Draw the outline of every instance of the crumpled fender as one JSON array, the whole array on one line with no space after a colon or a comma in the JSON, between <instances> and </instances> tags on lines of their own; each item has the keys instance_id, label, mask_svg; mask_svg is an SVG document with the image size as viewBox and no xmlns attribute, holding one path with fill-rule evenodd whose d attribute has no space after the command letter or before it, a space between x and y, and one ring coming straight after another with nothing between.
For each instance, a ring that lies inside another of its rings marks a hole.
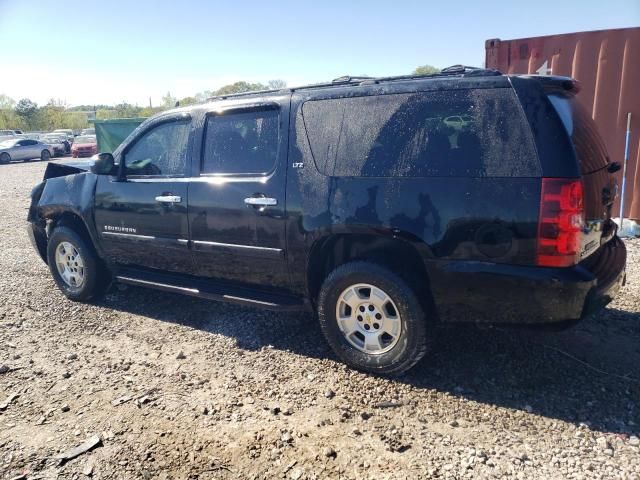
<instances>
[{"instance_id":1,"label":"crumpled fender","mask_svg":"<svg viewBox=\"0 0 640 480\"><path fill-rule=\"evenodd\" d=\"M78 216L84 223L95 247L99 249L93 216L94 195L98 177L94 173L83 171L85 172L62 176L58 176L46 179L42 192L34 209L36 218L43 220L54 218L66 213L72 213Z\"/></svg>"}]
</instances>

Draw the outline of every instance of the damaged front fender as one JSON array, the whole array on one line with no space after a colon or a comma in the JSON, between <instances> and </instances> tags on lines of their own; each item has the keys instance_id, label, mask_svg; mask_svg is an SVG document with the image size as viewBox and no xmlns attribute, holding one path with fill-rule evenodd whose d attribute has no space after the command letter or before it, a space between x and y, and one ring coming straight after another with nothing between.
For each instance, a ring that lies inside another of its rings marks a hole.
<instances>
[{"instance_id":1,"label":"damaged front fender","mask_svg":"<svg viewBox=\"0 0 640 480\"><path fill-rule=\"evenodd\" d=\"M97 181L96 175L76 166L49 164L45 173L45 181L33 189L31 205L29 209L28 219L29 223L29 235L34 246L46 263L46 246L50 225L61 221L66 222L71 221L75 223L81 222L96 249L100 254L93 218L94 195Z\"/></svg>"}]
</instances>

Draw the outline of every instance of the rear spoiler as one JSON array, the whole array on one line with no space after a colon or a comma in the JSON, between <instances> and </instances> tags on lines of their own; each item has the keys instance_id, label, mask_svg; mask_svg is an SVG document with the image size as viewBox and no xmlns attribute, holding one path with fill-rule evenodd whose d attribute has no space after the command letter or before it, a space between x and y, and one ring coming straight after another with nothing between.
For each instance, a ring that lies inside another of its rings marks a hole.
<instances>
[{"instance_id":1,"label":"rear spoiler","mask_svg":"<svg viewBox=\"0 0 640 480\"><path fill-rule=\"evenodd\" d=\"M547 92L552 91L568 93L574 95L580 92L581 88L580 82L573 78L564 76L542 75L516 75L521 78L528 78L533 79L539 82Z\"/></svg>"}]
</instances>

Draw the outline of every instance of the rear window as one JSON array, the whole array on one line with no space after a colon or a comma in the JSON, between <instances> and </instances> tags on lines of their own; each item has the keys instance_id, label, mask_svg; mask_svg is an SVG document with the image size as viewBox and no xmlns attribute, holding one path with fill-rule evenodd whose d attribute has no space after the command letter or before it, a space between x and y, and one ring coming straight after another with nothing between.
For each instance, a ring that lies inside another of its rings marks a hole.
<instances>
[{"instance_id":1,"label":"rear window","mask_svg":"<svg viewBox=\"0 0 640 480\"><path fill-rule=\"evenodd\" d=\"M309 101L303 105L303 116L315 162L319 170L329 176L401 177L460 176L482 177L486 176L519 177L538 176L540 171L531 134L512 89L478 89L384 95Z\"/></svg>"},{"instance_id":2,"label":"rear window","mask_svg":"<svg viewBox=\"0 0 640 480\"><path fill-rule=\"evenodd\" d=\"M569 97L561 95L551 94L548 97L558 113L564 126L572 140L580 166L581 173L586 174L599 170L607 166L608 162L608 157L605 145L598 131L594 121L589 113L574 96Z\"/></svg>"}]
</instances>

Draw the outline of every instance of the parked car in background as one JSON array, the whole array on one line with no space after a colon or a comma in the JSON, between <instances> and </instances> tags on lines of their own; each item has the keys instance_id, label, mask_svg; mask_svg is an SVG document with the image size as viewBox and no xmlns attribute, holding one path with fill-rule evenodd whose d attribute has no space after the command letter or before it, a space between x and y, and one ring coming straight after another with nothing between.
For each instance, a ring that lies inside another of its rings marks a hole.
<instances>
[{"instance_id":1,"label":"parked car in background","mask_svg":"<svg viewBox=\"0 0 640 480\"><path fill-rule=\"evenodd\" d=\"M84 157L88 157L93 155L97 153L97 141L95 135L81 135L76 137L74 142L71 148L71 153L73 158Z\"/></svg>"},{"instance_id":2,"label":"parked car in background","mask_svg":"<svg viewBox=\"0 0 640 480\"><path fill-rule=\"evenodd\" d=\"M41 142L50 146L50 150L52 154L52 156L56 157L61 156L66 154L66 147L65 145L66 137L64 136L48 134L49 135L42 135L40 139Z\"/></svg>"},{"instance_id":3,"label":"parked car in background","mask_svg":"<svg viewBox=\"0 0 640 480\"><path fill-rule=\"evenodd\" d=\"M22 134L22 138L26 138L31 139L38 140L44 135L46 135L42 132L28 132Z\"/></svg>"},{"instance_id":4,"label":"parked car in background","mask_svg":"<svg viewBox=\"0 0 640 480\"><path fill-rule=\"evenodd\" d=\"M60 138L65 146L65 152L66 154L70 153L71 149L71 146L73 142L73 135L70 139L68 134L63 131L55 130L54 131L46 135L50 135L55 136Z\"/></svg>"},{"instance_id":5,"label":"parked car in background","mask_svg":"<svg viewBox=\"0 0 640 480\"><path fill-rule=\"evenodd\" d=\"M95 128L86 128L88 129L84 129L81 131L81 135L95 135L96 133Z\"/></svg>"},{"instance_id":6,"label":"parked car in background","mask_svg":"<svg viewBox=\"0 0 640 480\"><path fill-rule=\"evenodd\" d=\"M57 129L52 132L53 133L63 134L66 135L69 140L73 140L74 136L75 136L72 129Z\"/></svg>"},{"instance_id":7,"label":"parked car in background","mask_svg":"<svg viewBox=\"0 0 640 480\"><path fill-rule=\"evenodd\" d=\"M51 150L48 145L36 140L20 138L16 138L0 142L0 164L6 164L13 160L29 160L39 158L46 161L51 158Z\"/></svg>"},{"instance_id":8,"label":"parked car in background","mask_svg":"<svg viewBox=\"0 0 640 480\"><path fill-rule=\"evenodd\" d=\"M0 130L0 141L8 140L13 138L17 138L17 136L14 130Z\"/></svg>"}]
</instances>

